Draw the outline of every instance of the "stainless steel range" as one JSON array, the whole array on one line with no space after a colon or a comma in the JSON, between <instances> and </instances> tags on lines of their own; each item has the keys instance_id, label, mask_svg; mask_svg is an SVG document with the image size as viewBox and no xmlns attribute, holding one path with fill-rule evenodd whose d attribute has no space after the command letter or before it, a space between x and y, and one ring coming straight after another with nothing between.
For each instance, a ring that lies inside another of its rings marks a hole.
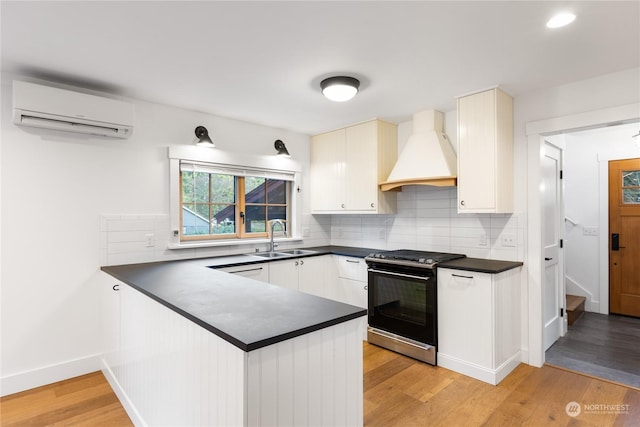
<instances>
[{"instance_id":1,"label":"stainless steel range","mask_svg":"<svg viewBox=\"0 0 640 427\"><path fill-rule=\"evenodd\" d=\"M373 253L364 258L368 265L368 342L392 350L431 364L436 365L437 331L437 281L436 266L441 262L466 257L460 254L405 250L392 250Z\"/></svg>"}]
</instances>

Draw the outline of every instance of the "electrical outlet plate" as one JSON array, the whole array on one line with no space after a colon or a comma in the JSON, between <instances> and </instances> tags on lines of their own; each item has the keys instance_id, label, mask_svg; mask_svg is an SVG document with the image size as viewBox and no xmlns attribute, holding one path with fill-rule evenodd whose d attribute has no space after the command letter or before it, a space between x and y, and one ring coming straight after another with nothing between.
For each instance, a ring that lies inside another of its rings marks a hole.
<instances>
[{"instance_id":1,"label":"electrical outlet plate","mask_svg":"<svg viewBox=\"0 0 640 427\"><path fill-rule=\"evenodd\" d=\"M154 234L150 233L146 234L145 233L146 243L146 247L153 247L155 246L154 237L155 237Z\"/></svg>"},{"instance_id":2,"label":"electrical outlet plate","mask_svg":"<svg viewBox=\"0 0 640 427\"><path fill-rule=\"evenodd\" d=\"M515 235L513 234L503 234L502 237L502 246L505 247L514 247L516 246Z\"/></svg>"}]
</instances>

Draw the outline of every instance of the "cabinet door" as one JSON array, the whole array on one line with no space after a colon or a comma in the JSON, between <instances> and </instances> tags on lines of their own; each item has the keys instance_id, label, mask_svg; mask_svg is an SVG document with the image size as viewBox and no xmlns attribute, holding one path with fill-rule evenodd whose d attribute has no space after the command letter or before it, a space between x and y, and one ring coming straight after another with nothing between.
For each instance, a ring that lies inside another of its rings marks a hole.
<instances>
[{"instance_id":1,"label":"cabinet door","mask_svg":"<svg viewBox=\"0 0 640 427\"><path fill-rule=\"evenodd\" d=\"M378 184L378 169L377 124L376 120L346 128L346 151L345 174L347 187L346 192L346 206L347 210L368 211L373 211L377 210Z\"/></svg>"},{"instance_id":2,"label":"cabinet door","mask_svg":"<svg viewBox=\"0 0 640 427\"><path fill-rule=\"evenodd\" d=\"M262 282L269 283L269 264L265 263L260 264L242 265L241 266L227 267L218 269L218 270L230 273L236 275L254 279Z\"/></svg>"},{"instance_id":3,"label":"cabinet door","mask_svg":"<svg viewBox=\"0 0 640 427\"><path fill-rule=\"evenodd\" d=\"M324 285L325 281L325 275L326 267L329 257L327 256L318 256L316 257L307 257L298 259L298 289L302 292L327 298L329 297Z\"/></svg>"},{"instance_id":4,"label":"cabinet door","mask_svg":"<svg viewBox=\"0 0 640 427\"><path fill-rule=\"evenodd\" d=\"M368 302L367 287L367 283L349 279L339 278L339 301L348 304L363 308L367 308Z\"/></svg>"},{"instance_id":5,"label":"cabinet door","mask_svg":"<svg viewBox=\"0 0 640 427\"><path fill-rule=\"evenodd\" d=\"M460 360L487 368L493 369L493 351L495 337L492 318L494 307L493 300L492 279L490 274L449 269L438 268L437 272L438 300L438 352Z\"/></svg>"},{"instance_id":6,"label":"cabinet door","mask_svg":"<svg viewBox=\"0 0 640 427\"><path fill-rule=\"evenodd\" d=\"M458 206L460 212L494 211L496 207L496 159L496 125L495 92L492 90L459 98L458 100Z\"/></svg>"},{"instance_id":7,"label":"cabinet door","mask_svg":"<svg viewBox=\"0 0 640 427\"><path fill-rule=\"evenodd\" d=\"M291 289L298 290L298 260L288 259L290 260L275 261L269 263L269 283Z\"/></svg>"},{"instance_id":8,"label":"cabinet door","mask_svg":"<svg viewBox=\"0 0 640 427\"><path fill-rule=\"evenodd\" d=\"M311 145L310 177L311 197L311 212L340 211L346 208L345 191L345 128L312 137Z\"/></svg>"}]
</instances>

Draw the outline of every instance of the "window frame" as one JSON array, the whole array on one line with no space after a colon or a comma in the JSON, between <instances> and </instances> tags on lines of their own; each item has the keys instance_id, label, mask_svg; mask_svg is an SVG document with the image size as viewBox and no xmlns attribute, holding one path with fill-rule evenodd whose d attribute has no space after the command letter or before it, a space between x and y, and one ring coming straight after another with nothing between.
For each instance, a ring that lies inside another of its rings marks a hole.
<instances>
[{"instance_id":1,"label":"window frame","mask_svg":"<svg viewBox=\"0 0 640 427\"><path fill-rule=\"evenodd\" d=\"M270 156L250 156L213 149L192 146L169 146L170 198L170 215L169 219L171 232L168 248L173 249L213 246L237 245L263 243L269 241L268 228L269 221L266 222L266 232L246 233L243 226L236 227L236 233L231 236L227 234L219 236L208 234L204 236L183 236L182 223L182 207L181 164L185 163L194 164L222 173L233 174L237 176L256 176L287 181L287 236L282 236L279 232L275 240L302 240L298 231L299 202L301 173L299 163L289 158ZM236 225L241 223L239 216L241 209L236 208ZM236 237L241 229L244 236ZM239 195L242 191L236 187L236 191ZM236 200L236 207L240 202Z\"/></svg>"},{"instance_id":2,"label":"window frame","mask_svg":"<svg viewBox=\"0 0 640 427\"><path fill-rule=\"evenodd\" d=\"M183 173L182 164L181 162L180 179L180 242L186 242L193 241L245 239L252 238L269 237L269 224L270 222L268 212L270 207L280 206L284 206L286 211L286 218L282 220L287 223L291 215L291 180L279 180L265 176L265 197L266 199L264 203L253 203L247 202L246 195L246 177L253 177L251 169L247 171L245 175L240 176L229 173L226 174L234 177L234 202L228 204L234 206L234 221L236 225L234 233L218 234L204 234L184 235L184 210ZM265 210L265 231L261 232L247 232L243 216L246 216L247 206L264 206ZM270 203L268 199L268 186L266 183L270 180L284 182L286 195L286 203ZM210 206L216 204L214 200L209 200L208 205ZM291 233L287 228L284 235L288 237ZM211 194L211 180L209 177L209 194ZM215 172L203 172L199 172L212 174Z\"/></svg>"}]
</instances>

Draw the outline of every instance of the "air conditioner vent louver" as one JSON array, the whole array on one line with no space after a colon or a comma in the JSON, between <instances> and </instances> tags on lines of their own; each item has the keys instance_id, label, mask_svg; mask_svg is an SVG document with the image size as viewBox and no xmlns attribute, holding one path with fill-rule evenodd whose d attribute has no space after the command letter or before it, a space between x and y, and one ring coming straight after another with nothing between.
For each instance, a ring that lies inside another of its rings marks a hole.
<instances>
[{"instance_id":1,"label":"air conditioner vent louver","mask_svg":"<svg viewBox=\"0 0 640 427\"><path fill-rule=\"evenodd\" d=\"M25 82L13 81L13 122L18 125L95 135L116 138L128 138L133 131L134 109L133 104L118 100Z\"/></svg>"}]
</instances>

